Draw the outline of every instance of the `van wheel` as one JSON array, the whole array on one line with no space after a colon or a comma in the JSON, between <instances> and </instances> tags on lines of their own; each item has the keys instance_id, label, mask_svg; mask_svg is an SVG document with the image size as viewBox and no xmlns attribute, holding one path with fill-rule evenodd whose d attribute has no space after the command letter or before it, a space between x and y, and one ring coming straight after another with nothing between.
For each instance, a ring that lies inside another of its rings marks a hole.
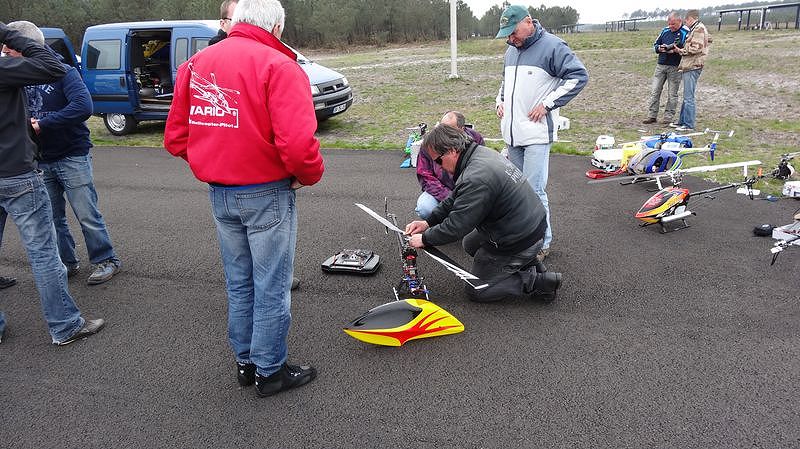
<instances>
[{"instance_id":1,"label":"van wheel","mask_svg":"<svg viewBox=\"0 0 800 449\"><path fill-rule=\"evenodd\" d=\"M114 135L119 136L126 135L136 130L137 122L132 115L115 113L108 113L103 116L104 123L109 132Z\"/></svg>"}]
</instances>

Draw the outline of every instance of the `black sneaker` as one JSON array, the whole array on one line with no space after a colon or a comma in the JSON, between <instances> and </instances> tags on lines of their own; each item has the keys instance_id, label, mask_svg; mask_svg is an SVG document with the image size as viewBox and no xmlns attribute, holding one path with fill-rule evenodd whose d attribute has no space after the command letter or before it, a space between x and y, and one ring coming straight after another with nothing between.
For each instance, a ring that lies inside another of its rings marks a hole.
<instances>
[{"instance_id":1,"label":"black sneaker","mask_svg":"<svg viewBox=\"0 0 800 449\"><path fill-rule=\"evenodd\" d=\"M561 284L562 280L562 274L554 272L546 272L542 273L538 273L533 286L533 291L531 294L531 298L547 304L552 302L556 299L557 291Z\"/></svg>"},{"instance_id":2,"label":"black sneaker","mask_svg":"<svg viewBox=\"0 0 800 449\"><path fill-rule=\"evenodd\" d=\"M0 289L5 289L17 284L17 282L16 278L8 277L4 277L0 276Z\"/></svg>"},{"instance_id":3,"label":"black sneaker","mask_svg":"<svg viewBox=\"0 0 800 449\"><path fill-rule=\"evenodd\" d=\"M67 274L68 278L72 277L79 273L80 269L80 266L78 262L71 264L65 264L65 265L67 269Z\"/></svg>"},{"instance_id":4,"label":"black sneaker","mask_svg":"<svg viewBox=\"0 0 800 449\"><path fill-rule=\"evenodd\" d=\"M309 366L300 366L285 364L276 372L269 376L265 377L261 376L256 373L255 380L256 394L260 397L268 397L287 390L304 385L316 378L317 370Z\"/></svg>"},{"instance_id":5,"label":"black sneaker","mask_svg":"<svg viewBox=\"0 0 800 449\"><path fill-rule=\"evenodd\" d=\"M244 387L252 385L255 383L256 365L252 364L246 364L237 362L237 379L240 385Z\"/></svg>"},{"instance_id":6,"label":"black sneaker","mask_svg":"<svg viewBox=\"0 0 800 449\"><path fill-rule=\"evenodd\" d=\"M85 320L84 326L74 334L66 339L60 342L55 342L53 343L59 346L64 346L69 344L78 340L84 339L100 331L104 327L105 323L103 319L96 319L92 320Z\"/></svg>"}]
</instances>

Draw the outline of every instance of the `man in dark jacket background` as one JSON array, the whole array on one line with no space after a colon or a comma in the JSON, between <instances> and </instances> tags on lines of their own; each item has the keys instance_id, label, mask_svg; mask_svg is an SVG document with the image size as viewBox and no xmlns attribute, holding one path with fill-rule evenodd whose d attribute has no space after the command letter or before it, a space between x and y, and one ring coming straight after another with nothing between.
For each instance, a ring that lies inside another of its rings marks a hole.
<instances>
[{"instance_id":1,"label":"man in dark jacket background","mask_svg":"<svg viewBox=\"0 0 800 449\"><path fill-rule=\"evenodd\" d=\"M39 141L39 168L43 173L52 208L59 252L62 261L67 267L69 277L79 271L79 261L75 249L75 242L70 232L66 216L66 197L81 227L90 261L95 267L87 281L90 285L100 284L107 281L121 269L121 263L115 252L103 217L98 208L98 197L93 181L90 132L85 122L91 115L93 106L90 94L76 68L64 64L67 73L63 78L53 83L25 87L31 125ZM9 22L8 27L44 46L44 36L34 23L26 21ZM7 56L20 57L21 53L9 48Z\"/></svg>"},{"instance_id":2,"label":"man in dark jacket background","mask_svg":"<svg viewBox=\"0 0 800 449\"><path fill-rule=\"evenodd\" d=\"M54 344L65 345L98 332L104 325L103 319L85 320L67 289L66 268L59 258L49 199L41 174L37 169L34 159L36 148L29 135L30 123L25 108L26 101L23 86L51 83L64 76L66 69L52 51L21 35L0 22L0 43L21 53L23 57L18 58L0 57L0 110L4 111L0 117L0 242L3 234L6 215L10 216L19 229L20 237L27 251L41 301L42 310ZM0 312L0 342L6 330L4 316Z\"/></svg>"},{"instance_id":3,"label":"man in dark jacket background","mask_svg":"<svg viewBox=\"0 0 800 449\"><path fill-rule=\"evenodd\" d=\"M676 111L678 100L678 93L681 81L681 73L677 72L681 57L679 51L684 45L688 29L682 26L682 21L678 13L673 11L668 15L667 25L653 44L654 50L659 56L652 80L648 116L642 123L647 124L656 123L663 86L667 83L667 98L661 124L668 124L672 122Z\"/></svg>"},{"instance_id":4,"label":"man in dark jacket background","mask_svg":"<svg viewBox=\"0 0 800 449\"><path fill-rule=\"evenodd\" d=\"M539 198L520 170L494 150L469 141L461 130L445 125L438 125L424 137L421 151L426 151L430 157L455 179L454 191L434 209L426 221L413 221L406 226L405 232L410 235L409 245L417 248L447 244L463 238L462 244L466 252L474 257L472 273L490 285L477 291L468 286L466 290L470 299L481 302L496 301L512 295L523 295L549 302L553 300L561 283L561 273L547 272L544 266L536 257L542 243L547 225L546 211Z\"/></svg>"},{"instance_id":5,"label":"man in dark jacket background","mask_svg":"<svg viewBox=\"0 0 800 449\"><path fill-rule=\"evenodd\" d=\"M238 0L224 0L220 6L220 29L217 34L209 40L209 45L215 44L226 38L231 27L233 14Z\"/></svg>"}]
</instances>

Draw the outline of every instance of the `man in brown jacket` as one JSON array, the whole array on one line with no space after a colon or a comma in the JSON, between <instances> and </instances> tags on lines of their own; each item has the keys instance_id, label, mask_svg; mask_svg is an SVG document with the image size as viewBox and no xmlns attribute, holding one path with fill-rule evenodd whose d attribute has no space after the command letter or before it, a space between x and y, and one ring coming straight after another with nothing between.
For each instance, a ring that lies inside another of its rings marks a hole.
<instances>
[{"instance_id":1,"label":"man in brown jacket","mask_svg":"<svg viewBox=\"0 0 800 449\"><path fill-rule=\"evenodd\" d=\"M678 131L692 131L695 127L696 113L695 94L696 86L704 65L712 39L706 27L699 19L699 10L689 10L686 14L684 23L690 30L683 48L677 50L682 57L678 69L682 74L684 94L679 120L677 124Z\"/></svg>"}]
</instances>

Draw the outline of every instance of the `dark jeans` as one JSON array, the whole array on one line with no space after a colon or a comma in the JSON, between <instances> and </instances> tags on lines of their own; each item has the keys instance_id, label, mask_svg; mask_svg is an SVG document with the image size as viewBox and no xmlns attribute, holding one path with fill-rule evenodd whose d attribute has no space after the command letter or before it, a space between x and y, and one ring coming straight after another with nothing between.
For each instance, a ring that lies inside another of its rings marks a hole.
<instances>
[{"instance_id":1,"label":"dark jeans","mask_svg":"<svg viewBox=\"0 0 800 449\"><path fill-rule=\"evenodd\" d=\"M539 240L536 244L513 255L500 255L491 253L481 246L486 240L480 233L474 231L463 238L462 245L467 253L473 257L473 267L471 272L490 285L484 289L476 290L467 285L466 292L470 300L478 302L493 302L502 300L510 296L518 296L530 294L536 277L536 256L542 246L543 241Z\"/></svg>"}]
</instances>

